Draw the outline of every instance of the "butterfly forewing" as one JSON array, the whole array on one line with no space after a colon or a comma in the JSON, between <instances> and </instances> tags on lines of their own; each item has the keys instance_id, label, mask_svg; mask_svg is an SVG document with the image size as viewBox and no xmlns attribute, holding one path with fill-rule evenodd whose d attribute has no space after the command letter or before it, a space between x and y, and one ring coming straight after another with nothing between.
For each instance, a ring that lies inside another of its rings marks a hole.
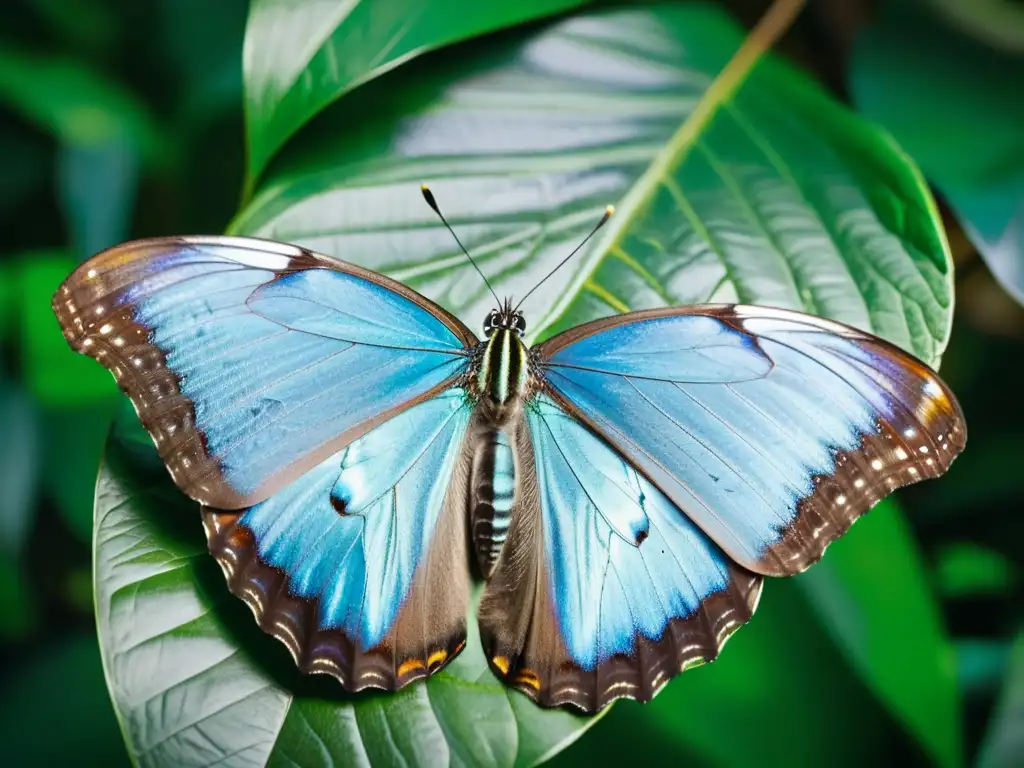
<instances>
[{"instance_id":1,"label":"butterfly forewing","mask_svg":"<svg viewBox=\"0 0 1024 768\"><path fill-rule=\"evenodd\" d=\"M293 246L252 239L211 237L143 241L122 245L98 255L76 270L57 291L53 306L70 346L107 366L133 402L177 485L195 500L218 508L240 508L262 501L338 451L343 445L428 392L439 392L464 373L475 337L453 317L403 286L378 275Z\"/></svg>"},{"instance_id":2,"label":"butterfly forewing","mask_svg":"<svg viewBox=\"0 0 1024 768\"><path fill-rule=\"evenodd\" d=\"M582 326L544 343L538 351L544 378L558 402L574 416L594 428L643 473L738 563L756 572L779 576L799 572L820 558L826 547L877 501L899 486L942 474L966 443L966 426L953 394L927 366L889 343L849 327L796 312L758 307L724 306L661 310L616 317Z\"/></svg>"}]
</instances>

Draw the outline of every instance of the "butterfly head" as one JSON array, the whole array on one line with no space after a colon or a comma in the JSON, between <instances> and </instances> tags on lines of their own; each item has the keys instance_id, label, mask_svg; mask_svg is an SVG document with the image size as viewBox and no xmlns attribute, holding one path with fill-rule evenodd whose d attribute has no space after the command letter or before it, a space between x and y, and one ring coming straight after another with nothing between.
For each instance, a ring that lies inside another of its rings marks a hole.
<instances>
[{"instance_id":1,"label":"butterfly head","mask_svg":"<svg viewBox=\"0 0 1024 768\"><path fill-rule=\"evenodd\" d=\"M483 333L488 339L499 329L514 331L518 337L522 338L526 329L526 322L522 313L512 308L511 301L507 299L501 308L491 310L485 318L483 324Z\"/></svg>"}]
</instances>

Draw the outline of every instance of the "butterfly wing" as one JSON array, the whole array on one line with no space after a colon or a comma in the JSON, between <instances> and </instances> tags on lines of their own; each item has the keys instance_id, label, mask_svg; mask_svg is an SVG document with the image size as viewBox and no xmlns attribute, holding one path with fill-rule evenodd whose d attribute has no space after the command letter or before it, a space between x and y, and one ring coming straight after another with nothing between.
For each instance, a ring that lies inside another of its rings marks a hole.
<instances>
[{"instance_id":1,"label":"butterfly wing","mask_svg":"<svg viewBox=\"0 0 1024 768\"><path fill-rule=\"evenodd\" d=\"M303 671L335 675L349 691L372 687L394 690L440 669L464 647L469 588L466 503L472 449L465 437L473 406L457 386L415 405L379 425L266 500L242 511L203 510L210 550L222 566L232 591L248 603L263 629L281 639Z\"/></svg>"},{"instance_id":2,"label":"butterfly wing","mask_svg":"<svg viewBox=\"0 0 1024 768\"><path fill-rule=\"evenodd\" d=\"M513 435L519 490L508 536L482 598L479 613L481 636L493 669L509 683L544 705L572 704L592 713L619 696L647 701L681 669L715 658L729 635L753 614L760 592L762 578L738 566L676 506L605 441L543 394L530 403Z\"/></svg>"},{"instance_id":3,"label":"butterfly wing","mask_svg":"<svg viewBox=\"0 0 1024 768\"><path fill-rule=\"evenodd\" d=\"M540 367L555 400L574 416L591 426L646 476L737 563L760 574L782 576L802 571L821 557L826 547L876 502L899 486L942 474L965 445L966 429L956 398L931 369L893 345L856 329L796 312L752 306L709 306L633 313L586 324L555 337L539 346Z\"/></svg>"},{"instance_id":4,"label":"butterfly wing","mask_svg":"<svg viewBox=\"0 0 1024 768\"><path fill-rule=\"evenodd\" d=\"M160 239L130 243L105 251L79 267L57 291L52 305L70 345L110 369L135 406L177 485L191 497L209 506L236 510L261 502L333 456L359 435L411 405L448 388L469 366L468 350L477 340L457 319L404 286L373 273L294 246L247 238L201 237Z\"/></svg>"}]
</instances>

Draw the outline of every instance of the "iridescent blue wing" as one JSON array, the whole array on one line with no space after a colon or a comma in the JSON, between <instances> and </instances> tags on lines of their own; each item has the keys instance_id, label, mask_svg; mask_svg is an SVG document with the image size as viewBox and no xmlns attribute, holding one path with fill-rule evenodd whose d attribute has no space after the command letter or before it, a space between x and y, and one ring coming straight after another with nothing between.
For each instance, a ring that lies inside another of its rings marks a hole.
<instances>
[{"instance_id":1,"label":"iridescent blue wing","mask_svg":"<svg viewBox=\"0 0 1024 768\"><path fill-rule=\"evenodd\" d=\"M533 400L513 434L519 490L509 533L483 596L478 616L484 647L495 673L545 706L572 704L593 713L620 696L647 701L680 670L715 658L729 635L753 614L760 592L762 578L736 565L685 514L598 435L543 394Z\"/></svg>"},{"instance_id":2,"label":"iridescent blue wing","mask_svg":"<svg viewBox=\"0 0 1024 768\"><path fill-rule=\"evenodd\" d=\"M847 326L791 311L749 306L706 306L632 313L579 326L544 343L537 349L540 369L553 398L572 415L592 427L637 468L736 562L757 573L780 576L802 571L821 557L826 547L881 498L900 486L942 474L965 445L966 427L955 397L933 371L910 355L876 337Z\"/></svg>"},{"instance_id":3,"label":"iridescent blue wing","mask_svg":"<svg viewBox=\"0 0 1024 768\"><path fill-rule=\"evenodd\" d=\"M210 549L223 568L232 591L248 603L263 628L286 644L302 671L333 674L349 691L372 687L394 690L438 670L463 648L469 589L466 504L472 446L464 439L473 408L461 388L454 387L413 406L377 426L263 502L242 511L203 510Z\"/></svg>"},{"instance_id":4,"label":"iridescent blue wing","mask_svg":"<svg viewBox=\"0 0 1024 768\"><path fill-rule=\"evenodd\" d=\"M379 275L294 246L247 238L193 237L138 241L104 251L77 269L56 292L53 306L70 346L107 366L134 404L177 485L187 494L208 506L235 510L261 502L324 462L357 437L412 404L448 388L467 368L475 338L457 319L404 286Z\"/></svg>"}]
</instances>

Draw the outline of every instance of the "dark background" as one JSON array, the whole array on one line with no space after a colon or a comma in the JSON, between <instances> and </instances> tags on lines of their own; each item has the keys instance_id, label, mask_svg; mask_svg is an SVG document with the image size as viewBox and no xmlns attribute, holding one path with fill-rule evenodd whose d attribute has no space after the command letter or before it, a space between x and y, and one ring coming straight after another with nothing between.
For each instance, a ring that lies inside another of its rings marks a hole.
<instances>
[{"instance_id":1,"label":"dark background","mask_svg":"<svg viewBox=\"0 0 1024 768\"><path fill-rule=\"evenodd\" d=\"M103 444L118 397L108 374L68 353L48 307L53 289L78 261L101 248L136 236L222 232L240 200L244 158L241 57L247 3L242 0L5 0L0 9L0 512L0 750L31 764L35 746L56 737L68 742L69 755L89 755L93 764L120 764L126 760L96 650L91 578L92 493ZM974 761L1007 677L1013 640L1021 625L1024 543L1024 413L1020 375L1024 310L998 285L952 215L943 212L956 263L956 317L941 374L960 398L971 433L968 449L943 481L906 489L899 494L926 561L955 650L956 674L962 697L968 762ZM779 47L845 100L847 53L859 32L879 9L871 2L812 2ZM92 142L92 132L103 130L103 115L87 109L93 98L109 99L158 128L161 145L149 151L121 142ZM893 725L893 758L925 761ZM736 2L726 4L749 26L768 3ZM560 758L567 764L587 754L589 736ZM622 756L629 756L628 733L622 733Z\"/></svg>"}]
</instances>

